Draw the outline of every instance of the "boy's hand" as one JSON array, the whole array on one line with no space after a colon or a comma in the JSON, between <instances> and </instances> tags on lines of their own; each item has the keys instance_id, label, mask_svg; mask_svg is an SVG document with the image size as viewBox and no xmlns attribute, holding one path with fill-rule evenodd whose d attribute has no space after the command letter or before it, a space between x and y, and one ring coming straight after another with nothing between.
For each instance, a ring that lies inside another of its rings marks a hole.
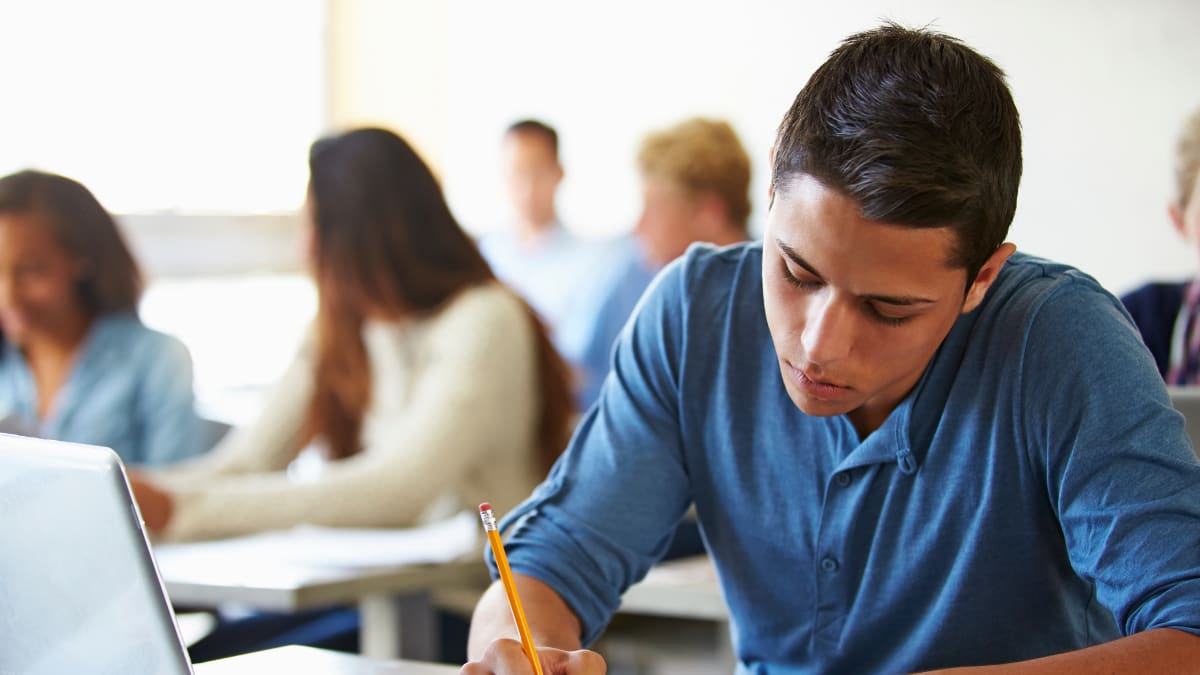
<instances>
[{"instance_id":1,"label":"boy's hand","mask_svg":"<svg viewBox=\"0 0 1200 675\"><path fill-rule=\"evenodd\" d=\"M460 675L533 675L533 671L519 641L508 639L498 639L488 645L481 660L467 663L460 671ZM540 648L538 652L544 675L606 675L606 665L602 657L595 652L587 650L567 651L550 648Z\"/></svg>"}]
</instances>

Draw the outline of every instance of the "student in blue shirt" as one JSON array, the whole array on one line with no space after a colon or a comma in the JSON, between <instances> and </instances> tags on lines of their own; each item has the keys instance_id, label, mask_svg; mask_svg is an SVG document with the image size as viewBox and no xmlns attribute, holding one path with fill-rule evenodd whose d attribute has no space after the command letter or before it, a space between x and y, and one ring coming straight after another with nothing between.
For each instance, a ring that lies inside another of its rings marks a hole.
<instances>
[{"instance_id":1,"label":"student in blue shirt","mask_svg":"<svg viewBox=\"0 0 1200 675\"><path fill-rule=\"evenodd\" d=\"M1150 356L1117 299L1078 270L1016 252L1005 240L1015 207L1021 168L1019 119L1002 71L953 37L889 25L851 37L816 71L783 119L773 151L772 201L763 242L720 249L696 247L659 275L617 343L613 372L562 459L530 499L506 518L508 556L546 673L604 673L603 657L582 648L600 633L626 588L641 578L661 554L674 524L692 500L729 608L739 673L895 673L949 669L956 673L1187 672L1200 661L1200 469ZM466 675L531 672L513 630L504 592L494 585L475 610Z\"/></svg>"},{"instance_id":2,"label":"student in blue shirt","mask_svg":"<svg viewBox=\"0 0 1200 675\"><path fill-rule=\"evenodd\" d=\"M556 196L565 173L559 158L559 136L554 128L539 120L523 119L511 124L504 133L501 150L505 189L512 210L513 220L509 225L486 235L478 241L479 249L498 279L516 291L538 314L547 327L555 347L577 372L585 366L577 336L586 330L597 300L593 298L593 278L602 272L606 246L579 237L564 226L557 215ZM572 373L572 380L582 380L583 373Z\"/></svg>"},{"instance_id":3,"label":"student in blue shirt","mask_svg":"<svg viewBox=\"0 0 1200 675\"><path fill-rule=\"evenodd\" d=\"M143 282L137 265L112 218L84 186L60 175L28 170L0 178L0 409L5 431L111 447L128 464L165 465L205 451L208 434L194 410L191 357L182 342L142 325L136 311Z\"/></svg>"},{"instance_id":4,"label":"student in blue shirt","mask_svg":"<svg viewBox=\"0 0 1200 675\"><path fill-rule=\"evenodd\" d=\"M577 302L582 283L576 272L592 263L592 246L564 227L557 214L556 196L565 173L559 158L559 136L554 128L539 120L523 119L511 124L504 132L501 149L505 191L512 209L513 221L505 227L489 233L478 241L479 248L498 278L527 300L553 331L559 330L563 322L569 320L569 309Z\"/></svg>"}]
</instances>

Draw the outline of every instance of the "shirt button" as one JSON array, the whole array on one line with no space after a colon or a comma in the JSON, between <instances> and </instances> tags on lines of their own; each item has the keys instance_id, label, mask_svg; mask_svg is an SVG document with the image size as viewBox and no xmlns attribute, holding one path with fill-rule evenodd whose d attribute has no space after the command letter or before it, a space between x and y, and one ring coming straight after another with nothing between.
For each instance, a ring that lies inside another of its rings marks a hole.
<instances>
[{"instance_id":1,"label":"shirt button","mask_svg":"<svg viewBox=\"0 0 1200 675\"><path fill-rule=\"evenodd\" d=\"M838 474L837 474L835 479L837 484L842 487L847 487L851 482L851 476L847 473L843 472Z\"/></svg>"},{"instance_id":2,"label":"shirt button","mask_svg":"<svg viewBox=\"0 0 1200 675\"><path fill-rule=\"evenodd\" d=\"M834 559L829 557L825 557L820 561L820 565L823 570L827 572L833 572L837 570L839 566L837 561Z\"/></svg>"}]
</instances>

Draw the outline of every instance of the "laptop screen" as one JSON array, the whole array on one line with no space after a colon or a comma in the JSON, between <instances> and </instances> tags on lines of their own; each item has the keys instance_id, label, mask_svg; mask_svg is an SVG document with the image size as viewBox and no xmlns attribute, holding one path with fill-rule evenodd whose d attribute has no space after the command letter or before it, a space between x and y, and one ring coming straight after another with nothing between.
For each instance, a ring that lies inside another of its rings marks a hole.
<instances>
[{"instance_id":1,"label":"laptop screen","mask_svg":"<svg viewBox=\"0 0 1200 675\"><path fill-rule=\"evenodd\" d=\"M64 673L191 673L190 667L117 456L108 449L0 434L0 594L0 674L57 675Z\"/></svg>"}]
</instances>

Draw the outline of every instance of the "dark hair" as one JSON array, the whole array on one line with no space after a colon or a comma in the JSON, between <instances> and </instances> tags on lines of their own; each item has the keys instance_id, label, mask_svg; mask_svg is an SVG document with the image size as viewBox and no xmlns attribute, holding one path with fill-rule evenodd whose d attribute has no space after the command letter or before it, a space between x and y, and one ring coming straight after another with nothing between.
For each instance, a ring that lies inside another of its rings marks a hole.
<instances>
[{"instance_id":1,"label":"dark hair","mask_svg":"<svg viewBox=\"0 0 1200 675\"><path fill-rule=\"evenodd\" d=\"M308 435L323 435L335 457L347 457L359 451L362 419L369 401L370 373L361 333L368 312L396 316L417 316L434 312L459 292L473 286L493 281L495 277L473 242L452 215L439 185L425 163L402 138L385 129L365 128L318 140L311 148L309 193L314 233L313 255L318 293L316 389L310 410ZM537 448L543 469L547 469L567 442L572 405L568 371L533 311L525 306L537 339L540 392Z\"/></svg>"},{"instance_id":2,"label":"dark hair","mask_svg":"<svg viewBox=\"0 0 1200 675\"><path fill-rule=\"evenodd\" d=\"M506 136L516 134L527 134L541 137L547 144L550 149L553 156L558 159L558 134L554 128L540 121L533 119L524 119L513 123L508 127L505 133Z\"/></svg>"},{"instance_id":3,"label":"dark hair","mask_svg":"<svg viewBox=\"0 0 1200 675\"><path fill-rule=\"evenodd\" d=\"M92 317L113 312L136 312L144 284L142 274L115 221L88 189L78 182L60 175L33 170L25 170L0 178L0 213L29 215L41 219L67 254L83 263L83 273L77 284L78 299L85 312Z\"/></svg>"},{"instance_id":4,"label":"dark hair","mask_svg":"<svg viewBox=\"0 0 1200 675\"><path fill-rule=\"evenodd\" d=\"M804 173L856 201L867 219L919 228L952 228L958 240L950 264L967 268L969 284L988 257L1003 243L1014 214L1022 165L1019 116L1001 68L953 37L925 30L911 30L889 23L877 29L850 36L810 78L783 119L776 140L772 187L781 191L793 176Z\"/></svg>"}]
</instances>

